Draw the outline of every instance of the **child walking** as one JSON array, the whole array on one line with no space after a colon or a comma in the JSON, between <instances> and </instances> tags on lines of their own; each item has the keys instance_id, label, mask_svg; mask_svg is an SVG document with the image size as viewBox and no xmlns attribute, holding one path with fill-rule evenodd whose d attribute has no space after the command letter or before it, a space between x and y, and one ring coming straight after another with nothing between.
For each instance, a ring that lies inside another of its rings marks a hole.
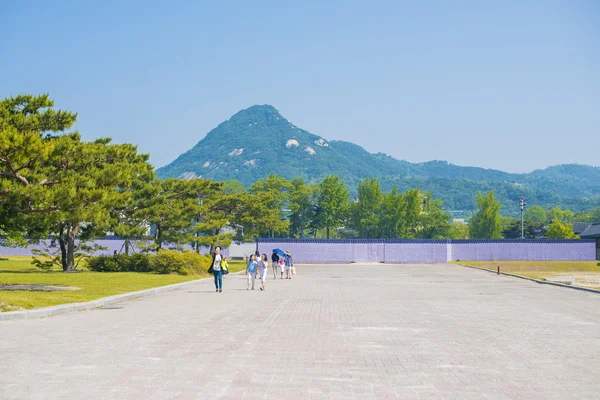
<instances>
[{"instance_id":1,"label":"child walking","mask_svg":"<svg viewBox=\"0 0 600 400\"><path fill-rule=\"evenodd\" d=\"M250 288L250 283L252 286L252 290L254 290L256 273L257 271L257 264L256 257L253 253L248 261L247 265L246 272L248 276L248 283L247 290L251 289Z\"/></svg>"},{"instance_id":2,"label":"child walking","mask_svg":"<svg viewBox=\"0 0 600 400\"><path fill-rule=\"evenodd\" d=\"M285 262L284 258L280 258L279 262L280 272L280 279L284 279L283 276L284 276L285 268Z\"/></svg>"}]
</instances>

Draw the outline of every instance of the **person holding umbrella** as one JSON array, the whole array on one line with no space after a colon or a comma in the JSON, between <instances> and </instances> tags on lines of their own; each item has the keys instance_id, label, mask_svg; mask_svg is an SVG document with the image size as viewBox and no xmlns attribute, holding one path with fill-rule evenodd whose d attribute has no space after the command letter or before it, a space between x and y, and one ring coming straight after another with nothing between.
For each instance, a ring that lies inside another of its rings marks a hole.
<instances>
[{"instance_id":1,"label":"person holding umbrella","mask_svg":"<svg viewBox=\"0 0 600 400\"><path fill-rule=\"evenodd\" d=\"M277 271L279 267L279 256L275 250L274 248L272 255L271 260L272 258L272 266L274 277L274 279L277 279Z\"/></svg>"},{"instance_id":2,"label":"person holding umbrella","mask_svg":"<svg viewBox=\"0 0 600 400\"><path fill-rule=\"evenodd\" d=\"M280 275L280 279L283 279L284 274L285 270L285 259L286 255L284 251L278 248L274 249L273 252L277 254L279 259Z\"/></svg>"}]
</instances>

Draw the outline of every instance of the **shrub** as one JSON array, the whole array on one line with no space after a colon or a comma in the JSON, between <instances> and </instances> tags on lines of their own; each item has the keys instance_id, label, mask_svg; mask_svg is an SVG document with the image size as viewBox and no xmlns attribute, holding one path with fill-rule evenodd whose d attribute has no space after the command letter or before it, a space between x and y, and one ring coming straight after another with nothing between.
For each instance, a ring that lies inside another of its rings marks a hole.
<instances>
[{"instance_id":1,"label":"shrub","mask_svg":"<svg viewBox=\"0 0 600 400\"><path fill-rule=\"evenodd\" d=\"M101 272L152 272L151 261L151 255L137 253L132 255L123 254L110 256L97 256L88 258L87 263L88 268L90 271Z\"/></svg>"},{"instance_id":2,"label":"shrub","mask_svg":"<svg viewBox=\"0 0 600 400\"><path fill-rule=\"evenodd\" d=\"M212 261L212 256L210 255L204 255L196 254L198 257L198 263L194 272L195 274L199 274L206 273L210 266Z\"/></svg>"},{"instance_id":3,"label":"shrub","mask_svg":"<svg viewBox=\"0 0 600 400\"><path fill-rule=\"evenodd\" d=\"M175 273L184 275L193 274L193 275L206 273L207 270L210 264L211 258L207 256L200 255L192 251L179 252L172 250L162 250L152 257L151 263L153 271L162 274Z\"/></svg>"},{"instance_id":4,"label":"shrub","mask_svg":"<svg viewBox=\"0 0 600 400\"><path fill-rule=\"evenodd\" d=\"M148 254L136 253L128 257L127 264L127 271L136 272L152 272L151 262L152 256Z\"/></svg>"},{"instance_id":5,"label":"shrub","mask_svg":"<svg viewBox=\"0 0 600 400\"><path fill-rule=\"evenodd\" d=\"M169 274L174 273L182 275L200 275L205 274L210 265L212 258L206 255L200 255L191 251L180 252L172 250L162 250L155 254L144 254L138 253L131 255L122 254L118 255L90 257L87 264L90 271L101 272L152 272L162 274Z\"/></svg>"},{"instance_id":6,"label":"shrub","mask_svg":"<svg viewBox=\"0 0 600 400\"><path fill-rule=\"evenodd\" d=\"M184 254L173 250L162 250L152 257L151 263L153 272L161 274L175 273L184 275L187 274L185 267L187 266Z\"/></svg>"}]
</instances>

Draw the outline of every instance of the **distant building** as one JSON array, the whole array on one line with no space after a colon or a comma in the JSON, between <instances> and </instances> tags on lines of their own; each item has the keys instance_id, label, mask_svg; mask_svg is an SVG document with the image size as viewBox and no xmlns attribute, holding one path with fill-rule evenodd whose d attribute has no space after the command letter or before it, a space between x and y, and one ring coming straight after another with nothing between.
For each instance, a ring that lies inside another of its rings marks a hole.
<instances>
[{"instance_id":1,"label":"distant building","mask_svg":"<svg viewBox=\"0 0 600 400\"><path fill-rule=\"evenodd\" d=\"M588 238L586 239L593 238L600 238L600 223L594 223L596 224L591 224L583 231L578 234L582 238Z\"/></svg>"},{"instance_id":2,"label":"distant building","mask_svg":"<svg viewBox=\"0 0 600 400\"><path fill-rule=\"evenodd\" d=\"M589 223L581 222L576 222L572 224L573 230L573 232L577 235L579 235L587 229L593 224Z\"/></svg>"},{"instance_id":3,"label":"distant building","mask_svg":"<svg viewBox=\"0 0 600 400\"><path fill-rule=\"evenodd\" d=\"M590 224L584 231L579 234L580 238L585 239L596 239L596 259L600 261L600 223L596 223L594 224Z\"/></svg>"}]
</instances>

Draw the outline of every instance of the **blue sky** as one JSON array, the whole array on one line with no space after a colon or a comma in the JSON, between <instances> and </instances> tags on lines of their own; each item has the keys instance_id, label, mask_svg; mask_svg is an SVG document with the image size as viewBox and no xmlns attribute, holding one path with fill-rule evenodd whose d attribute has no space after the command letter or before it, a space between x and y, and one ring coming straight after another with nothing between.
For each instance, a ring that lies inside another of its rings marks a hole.
<instances>
[{"instance_id":1,"label":"blue sky","mask_svg":"<svg viewBox=\"0 0 600 400\"><path fill-rule=\"evenodd\" d=\"M0 2L0 97L28 93L50 93L58 107L79 112L77 128L87 140L108 135L118 142L135 142L157 167L164 165L202 139L208 131L238 111L254 104L271 104L296 125L331 140L353 141L372 152L383 152L413 162L439 160L522 173L560 163L600 164L600 2L593 0L555 1L411 1L310 1L296 2L274 1L26 1L8 0Z\"/></svg>"}]
</instances>

